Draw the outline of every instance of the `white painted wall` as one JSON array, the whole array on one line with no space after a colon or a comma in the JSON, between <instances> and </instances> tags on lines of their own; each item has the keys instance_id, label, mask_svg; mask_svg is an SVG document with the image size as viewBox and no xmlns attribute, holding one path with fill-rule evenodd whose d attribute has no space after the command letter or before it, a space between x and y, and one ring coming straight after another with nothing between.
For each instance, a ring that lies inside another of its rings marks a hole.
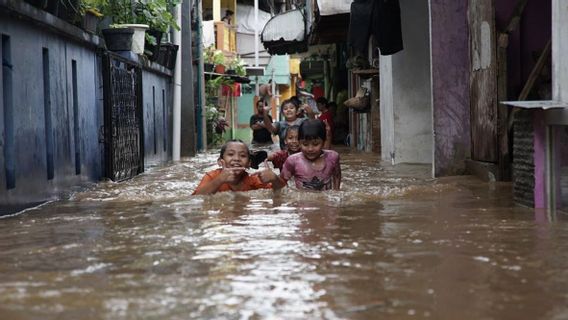
<instances>
[{"instance_id":1,"label":"white painted wall","mask_svg":"<svg viewBox=\"0 0 568 320\"><path fill-rule=\"evenodd\" d=\"M566 36L568 33L568 0L552 0L552 44L553 86L553 99L559 101L568 102L568 60L561 54L565 55L568 50L568 43Z\"/></svg>"},{"instance_id":2,"label":"white painted wall","mask_svg":"<svg viewBox=\"0 0 568 320\"><path fill-rule=\"evenodd\" d=\"M381 88L381 124L382 158L390 161L394 153L394 163L433 163L432 111L430 65L429 30L429 18L428 3L424 1L400 0L404 50L390 57L381 56L380 66Z\"/></svg>"}]
</instances>

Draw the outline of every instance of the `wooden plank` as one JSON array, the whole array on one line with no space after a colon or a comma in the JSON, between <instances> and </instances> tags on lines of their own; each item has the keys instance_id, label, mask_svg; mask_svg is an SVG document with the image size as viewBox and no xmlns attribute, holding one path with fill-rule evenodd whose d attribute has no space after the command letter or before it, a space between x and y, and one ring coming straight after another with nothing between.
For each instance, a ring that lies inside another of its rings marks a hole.
<instances>
[{"instance_id":1,"label":"wooden plank","mask_svg":"<svg viewBox=\"0 0 568 320\"><path fill-rule=\"evenodd\" d=\"M497 93L498 101L508 100L507 86L508 82L508 69L507 65L508 51L508 38L509 34L516 30L519 24L522 14L527 3L527 0L520 0L514 10L507 26L503 32L499 34L497 46L497 59L498 69L497 80L498 86ZM509 118L511 118L509 114L509 109L506 105L498 104L498 123L499 145L498 155L499 159L498 163L500 180L510 181L512 177L512 171L511 162L509 133L511 128L509 124Z\"/></svg>"},{"instance_id":2,"label":"wooden plank","mask_svg":"<svg viewBox=\"0 0 568 320\"><path fill-rule=\"evenodd\" d=\"M371 115L370 119L372 131L371 141L372 145L371 151L377 153L381 153L381 137L380 114L380 109L379 100L380 94L379 77L373 77L372 82L372 87L373 89L371 93Z\"/></svg>"},{"instance_id":3,"label":"wooden plank","mask_svg":"<svg viewBox=\"0 0 568 320\"><path fill-rule=\"evenodd\" d=\"M493 0L481 0L475 1L471 0L469 8L471 63L470 87L471 107L472 153L472 159L487 162L498 162L498 136L497 123L498 119L497 100L497 70L495 42L495 25Z\"/></svg>"}]
</instances>

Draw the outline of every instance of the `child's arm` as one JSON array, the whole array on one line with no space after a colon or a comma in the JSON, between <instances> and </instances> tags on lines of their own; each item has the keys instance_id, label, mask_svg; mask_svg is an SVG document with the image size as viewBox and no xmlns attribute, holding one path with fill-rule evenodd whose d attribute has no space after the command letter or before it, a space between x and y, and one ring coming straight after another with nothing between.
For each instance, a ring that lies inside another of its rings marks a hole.
<instances>
[{"instance_id":1,"label":"child's arm","mask_svg":"<svg viewBox=\"0 0 568 320\"><path fill-rule=\"evenodd\" d=\"M332 180L333 190L340 190L341 178L342 178L341 173L341 169L339 161L339 157L338 159L337 165L333 173Z\"/></svg>"},{"instance_id":2,"label":"child's arm","mask_svg":"<svg viewBox=\"0 0 568 320\"><path fill-rule=\"evenodd\" d=\"M273 133L276 133L278 129L274 126L270 117L269 116L270 110L271 112L271 107L267 106L268 107L264 107L263 118L264 116L264 125L266 129Z\"/></svg>"},{"instance_id":3,"label":"child's arm","mask_svg":"<svg viewBox=\"0 0 568 320\"><path fill-rule=\"evenodd\" d=\"M328 122L327 120L323 120L325 126L326 134L326 138L324 142L323 149L327 149L327 150L331 149L332 136L331 127Z\"/></svg>"},{"instance_id":4,"label":"child's arm","mask_svg":"<svg viewBox=\"0 0 568 320\"><path fill-rule=\"evenodd\" d=\"M270 168L268 164L267 160L264 161L265 167L266 168L261 171L256 172L252 175L254 175L258 176L260 180L264 183L271 183L272 185L273 190L277 190L282 188L286 186L286 182L279 178Z\"/></svg>"},{"instance_id":5,"label":"child's arm","mask_svg":"<svg viewBox=\"0 0 568 320\"><path fill-rule=\"evenodd\" d=\"M212 178L210 175L206 174L196 189L193 193L193 195L203 195L212 194L216 193L223 183L233 183L237 181L239 176L244 170L244 168L223 168L220 174Z\"/></svg>"}]
</instances>

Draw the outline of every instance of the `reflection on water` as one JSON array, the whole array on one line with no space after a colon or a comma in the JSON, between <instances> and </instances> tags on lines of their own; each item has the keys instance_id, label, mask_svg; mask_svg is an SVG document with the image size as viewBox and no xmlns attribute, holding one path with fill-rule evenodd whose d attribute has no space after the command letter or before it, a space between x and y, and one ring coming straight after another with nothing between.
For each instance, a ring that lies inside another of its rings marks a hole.
<instances>
[{"instance_id":1,"label":"reflection on water","mask_svg":"<svg viewBox=\"0 0 568 320\"><path fill-rule=\"evenodd\" d=\"M210 196L190 196L204 172L213 168L216 154L202 155L167 168L155 169L125 183L104 183L93 190L76 194L69 200L51 203L21 215L0 220L0 319L418 319L568 319L568 226L563 218L554 223L535 219L534 211L512 206L510 184L486 184L469 177L429 179L430 167L421 165L381 166L375 155L342 153L343 182L341 192L309 193L287 189L275 194L270 190L259 190L247 193L221 193Z\"/></svg>"}]
</instances>

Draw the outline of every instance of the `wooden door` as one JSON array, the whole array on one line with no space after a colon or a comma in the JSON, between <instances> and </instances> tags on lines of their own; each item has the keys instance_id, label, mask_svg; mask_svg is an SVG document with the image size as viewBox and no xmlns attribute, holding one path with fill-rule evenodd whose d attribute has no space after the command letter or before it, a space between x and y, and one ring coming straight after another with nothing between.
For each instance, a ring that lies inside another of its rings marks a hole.
<instances>
[{"instance_id":1,"label":"wooden door","mask_svg":"<svg viewBox=\"0 0 568 320\"><path fill-rule=\"evenodd\" d=\"M494 0L469 0L469 7L470 47L471 67L470 82L471 118L472 160L498 163L498 124L497 77L496 45L495 36Z\"/></svg>"}]
</instances>

